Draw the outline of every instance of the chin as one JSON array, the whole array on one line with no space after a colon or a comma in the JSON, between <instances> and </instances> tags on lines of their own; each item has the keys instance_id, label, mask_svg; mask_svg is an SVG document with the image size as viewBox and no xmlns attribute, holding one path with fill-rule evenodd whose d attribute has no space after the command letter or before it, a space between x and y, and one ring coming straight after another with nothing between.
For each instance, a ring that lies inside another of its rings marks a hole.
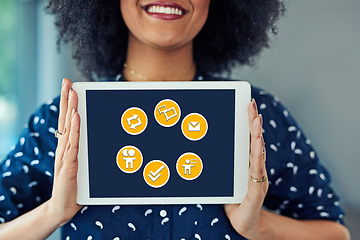
<instances>
[{"instance_id":1,"label":"chin","mask_svg":"<svg viewBox=\"0 0 360 240\"><path fill-rule=\"evenodd\" d=\"M172 41L157 41L153 43L153 46L160 49L174 49L180 47L181 45L180 43L176 43Z\"/></svg>"},{"instance_id":2,"label":"chin","mask_svg":"<svg viewBox=\"0 0 360 240\"><path fill-rule=\"evenodd\" d=\"M183 40L181 37L164 33L165 34L156 34L151 36L148 40L152 45L158 48L170 49L177 48L183 45L185 45L184 42L186 42L184 38Z\"/></svg>"}]
</instances>

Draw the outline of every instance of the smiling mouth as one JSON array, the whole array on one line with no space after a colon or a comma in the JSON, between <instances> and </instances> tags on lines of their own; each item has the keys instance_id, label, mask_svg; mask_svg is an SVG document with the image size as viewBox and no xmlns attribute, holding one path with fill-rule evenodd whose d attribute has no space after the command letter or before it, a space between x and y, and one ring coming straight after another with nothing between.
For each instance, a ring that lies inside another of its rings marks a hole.
<instances>
[{"instance_id":1,"label":"smiling mouth","mask_svg":"<svg viewBox=\"0 0 360 240\"><path fill-rule=\"evenodd\" d=\"M184 15L185 13L186 12L182 9L171 7L165 7L156 5L152 5L147 8L146 9L147 12L152 13L173 14L178 15Z\"/></svg>"},{"instance_id":2,"label":"smiling mouth","mask_svg":"<svg viewBox=\"0 0 360 240\"><path fill-rule=\"evenodd\" d=\"M160 18L168 20L177 19L183 17L189 11L187 11L179 5L175 3L167 2L154 2L148 4L143 7L142 7L145 11L148 14L154 17Z\"/></svg>"}]
</instances>

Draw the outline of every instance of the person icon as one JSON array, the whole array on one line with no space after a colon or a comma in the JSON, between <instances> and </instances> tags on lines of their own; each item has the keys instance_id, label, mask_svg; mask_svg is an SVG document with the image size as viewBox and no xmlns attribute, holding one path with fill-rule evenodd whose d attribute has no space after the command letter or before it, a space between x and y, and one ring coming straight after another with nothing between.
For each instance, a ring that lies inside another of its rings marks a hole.
<instances>
[{"instance_id":1,"label":"person icon","mask_svg":"<svg viewBox=\"0 0 360 240\"><path fill-rule=\"evenodd\" d=\"M129 145L123 147L117 152L116 159L116 163L120 170L128 174L134 173L140 169L142 165L143 161L143 157L141 152L137 147Z\"/></svg>"},{"instance_id":2,"label":"person icon","mask_svg":"<svg viewBox=\"0 0 360 240\"><path fill-rule=\"evenodd\" d=\"M136 160L135 155L135 150L133 149L125 149L122 151L122 155L125 157L122 159L126 161L126 169L128 169L130 164L130 168L133 169L133 161Z\"/></svg>"},{"instance_id":3,"label":"person icon","mask_svg":"<svg viewBox=\"0 0 360 240\"><path fill-rule=\"evenodd\" d=\"M188 159L185 160L185 165L182 165L182 166L184 169L184 175L191 175L191 168L195 166L194 165L189 163L196 163L196 160L197 159L193 159L191 161ZM194 160L195 160L194 162L193 160Z\"/></svg>"},{"instance_id":4,"label":"person icon","mask_svg":"<svg viewBox=\"0 0 360 240\"><path fill-rule=\"evenodd\" d=\"M176 164L176 169L179 176L185 180L193 180L197 179L200 175L203 169L203 164L201 159L197 154L190 152L186 152L179 157Z\"/></svg>"}]
</instances>

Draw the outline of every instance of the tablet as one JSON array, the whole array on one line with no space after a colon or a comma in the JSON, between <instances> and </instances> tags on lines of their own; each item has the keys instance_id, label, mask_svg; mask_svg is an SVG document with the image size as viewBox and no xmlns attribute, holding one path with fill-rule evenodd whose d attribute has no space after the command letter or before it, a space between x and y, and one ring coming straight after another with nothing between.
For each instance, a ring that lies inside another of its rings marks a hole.
<instances>
[{"instance_id":1,"label":"tablet","mask_svg":"<svg viewBox=\"0 0 360 240\"><path fill-rule=\"evenodd\" d=\"M247 108L251 98L251 88L249 83L241 81L196 81L192 82L78 82L73 84L73 88L78 94L78 110L81 119L80 134L80 143L78 157L78 191L77 202L82 205L127 204L214 204L241 203L247 191L249 160L249 132Z\"/></svg>"}]
</instances>

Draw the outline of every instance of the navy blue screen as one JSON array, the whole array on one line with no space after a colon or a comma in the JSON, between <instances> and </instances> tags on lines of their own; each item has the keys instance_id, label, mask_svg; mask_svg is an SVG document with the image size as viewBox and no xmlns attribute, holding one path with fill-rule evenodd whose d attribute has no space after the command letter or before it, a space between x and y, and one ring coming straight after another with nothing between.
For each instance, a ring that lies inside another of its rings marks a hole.
<instances>
[{"instance_id":1,"label":"navy blue screen","mask_svg":"<svg viewBox=\"0 0 360 240\"><path fill-rule=\"evenodd\" d=\"M88 142L90 198L123 197L216 197L233 196L234 160L234 142L235 90L200 90L86 90ZM179 156L186 152L193 152L201 157L203 164L203 170L201 174L196 180L188 181L181 178L176 171L176 162ZM188 113L199 113L205 117L208 123L208 131L204 138L198 141L190 141L181 133L181 122ZM116 156L119 150L126 145L132 145L141 150L143 157L142 167L136 173L128 174L121 171L116 164ZM145 111L148 118L148 125L144 132L139 135L130 135L124 131L121 125L121 117L124 111L131 107L138 107ZM160 188L153 188L147 185L143 178L143 170L146 164L153 160L160 160L166 163L170 170L170 178L166 185ZM154 109L158 102L164 99L172 99L181 107L181 117L178 123L171 127L164 127L158 124L154 117Z\"/></svg>"}]
</instances>

